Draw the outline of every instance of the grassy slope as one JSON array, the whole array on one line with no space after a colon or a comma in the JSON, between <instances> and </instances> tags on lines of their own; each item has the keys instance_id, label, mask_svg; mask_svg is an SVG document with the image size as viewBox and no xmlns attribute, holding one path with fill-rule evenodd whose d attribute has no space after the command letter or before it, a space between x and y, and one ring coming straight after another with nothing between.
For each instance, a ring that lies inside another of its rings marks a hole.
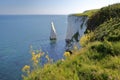
<instances>
[{"instance_id":1,"label":"grassy slope","mask_svg":"<svg viewBox=\"0 0 120 80\"><path fill-rule=\"evenodd\" d=\"M107 21L103 24L97 27L94 33L95 33L94 36L94 40L103 40L105 38L109 41L119 41L120 39L120 18L112 18L108 21Z\"/></svg>"},{"instance_id":2,"label":"grassy slope","mask_svg":"<svg viewBox=\"0 0 120 80\"><path fill-rule=\"evenodd\" d=\"M100 10L98 9L94 9L92 10L88 10L82 13L74 14L72 15L77 16L88 16L89 18L94 14Z\"/></svg>"},{"instance_id":3,"label":"grassy slope","mask_svg":"<svg viewBox=\"0 0 120 80\"><path fill-rule=\"evenodd\" d=\"M118 3L116 4L110 5L106 7L101 8L100 10L93 15L92 15L90 19L89 18L87 25L88 23L88 27L86 27L90 30L93 30L97 28L98 26L102 24L106 21L111 19L112 18L117 18L115 17L120 18L120 3Z\"/></svg>"},{"instance_id":4,"label":"grassy slope","mask_svg":"<svg viewBox=\"0 0 120 80\"><path fill-rule=\"evenodd\" d=\"M104 22L97 27L94 31L83 36L80 42L84 41L83 42L83 48L79 50L73 50L74 52L74 54L69 57L66 57L66 60L63 61L61 60L51 65L52 64L45 64L43 68L40 68L31 72L28 76L29 77L25 77L24 80L120 80L120 18L118 17L114 17ZM92 33L92 35L90 34Z\"/></svg>"}]
</instances>

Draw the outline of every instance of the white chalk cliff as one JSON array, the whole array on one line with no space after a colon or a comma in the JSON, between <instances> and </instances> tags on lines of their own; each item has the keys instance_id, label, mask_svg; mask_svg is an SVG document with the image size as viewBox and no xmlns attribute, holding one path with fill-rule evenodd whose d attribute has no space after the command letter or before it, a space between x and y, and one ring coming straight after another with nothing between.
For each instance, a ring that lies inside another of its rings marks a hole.
<instances>
[{"instance_id":1,"label":"white chalk cliff","mask_svg":"<svg viewBox=\"0 0 120 80\"><path fill-rule=\"evenodd\" d=\"M88 17L86 16L77 16L69 15L68 17L68 21L67 25L68 23L67 27L66 40L66 51L71 51L75 45L77 48L81 48L80 47L79 41L82 36L83 34L84 36L84 32L85 32L87 27L87 23Z\"/></svg>"},{"instance_id":2,"label":"white chalk cliff","mask_svg":"<svg viewBox=\"0 0 120 80\"><path fill-rule=\"evenodd\" d=\"M77 40L77 42L84 33L87 27L87 24L86 23L88 19L88 17L84 16L77 16L69 15L68 18L67 32L66 35L66 41L67 41L71 40L69 41L73 40Z\"/></svg>"},{"instance_id":3,"label":"white chalk cliff","mask_svg":"<svg viewBox=\"0 0 120 80\"><path fill-rule=\"evenodd\" d=\"M51 22L51 31L50 36L50 40L56 40L57 38L56 30L55 29L54 24L55 23Z\"/></svg>"}]
</instances>

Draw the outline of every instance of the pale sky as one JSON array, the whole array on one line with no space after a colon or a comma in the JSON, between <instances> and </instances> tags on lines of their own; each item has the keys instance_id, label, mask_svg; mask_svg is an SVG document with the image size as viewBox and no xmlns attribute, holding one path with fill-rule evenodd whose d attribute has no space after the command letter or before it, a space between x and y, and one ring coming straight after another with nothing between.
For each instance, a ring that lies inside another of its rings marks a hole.
<instances>
[{"instance_id":1,"label":"pale sky","mask_svg":"<svg viewBox=\"0 0 120 80\"><path fill-rule=\"evenodd\" d=\"M80 13L86 10L93 9L102 8L100 7L106 6L110 4L117 3L119 2L120 4L120 0L0 0L0 14L67 14L76 13Z\"/></svg>"}]
</instances>

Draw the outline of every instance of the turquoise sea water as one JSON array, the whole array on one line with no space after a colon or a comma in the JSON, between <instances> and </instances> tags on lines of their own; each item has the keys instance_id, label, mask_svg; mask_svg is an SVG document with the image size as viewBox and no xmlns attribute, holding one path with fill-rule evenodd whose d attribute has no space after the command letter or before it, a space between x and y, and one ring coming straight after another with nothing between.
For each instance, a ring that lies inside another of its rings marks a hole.
<instances>
[{"instance_id":1,"label":"turquoise sea water","mask_svg":"<svg viewBox=\"0 0 120 80\"><path fill-rule=\"evenodd\" d=\"M26 64L30 65L30 59L31 57L29 51L30 53L30 45L34 46L33 47L33 49L41 49L51 57L55 61L62 58L63 57L63 53L65 49L65 40L67 24L67 16L61 15L0 15L0 80L21 80L21 71L22 67ZM58 41L57 39L56 43L51 43L49 39L51 26L51 21L53 21L57 32ZM44 59L43 62L44 64Z\"/></svg>"}]
</instances>

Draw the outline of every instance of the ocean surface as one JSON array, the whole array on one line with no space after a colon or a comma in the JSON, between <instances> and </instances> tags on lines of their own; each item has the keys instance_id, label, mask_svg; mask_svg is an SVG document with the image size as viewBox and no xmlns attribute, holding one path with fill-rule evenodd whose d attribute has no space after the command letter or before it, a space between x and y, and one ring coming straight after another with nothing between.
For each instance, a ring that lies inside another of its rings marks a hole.
<instances>
[{"instance_id":1,"label":"ocean surface","mask_svg":"<svg viewBox=\"0 0 120 80\"><path fill-rule=\"evenodd\" d=\"M67 16L63 15L0 15L0 80L21 80L22 71L21 70L25 64L29 65L31 62L30 46L32 45L33 49L37 50L41 49L50 56L53 60L54 61L61 59L65 50L65 41L67 25ZM51 27L51 23L53 20L56 30L58 39L57 40L55 43L52 43L49 39ZM44 61L43 62L44 64Z\"/></svg>"}]
</instances>

